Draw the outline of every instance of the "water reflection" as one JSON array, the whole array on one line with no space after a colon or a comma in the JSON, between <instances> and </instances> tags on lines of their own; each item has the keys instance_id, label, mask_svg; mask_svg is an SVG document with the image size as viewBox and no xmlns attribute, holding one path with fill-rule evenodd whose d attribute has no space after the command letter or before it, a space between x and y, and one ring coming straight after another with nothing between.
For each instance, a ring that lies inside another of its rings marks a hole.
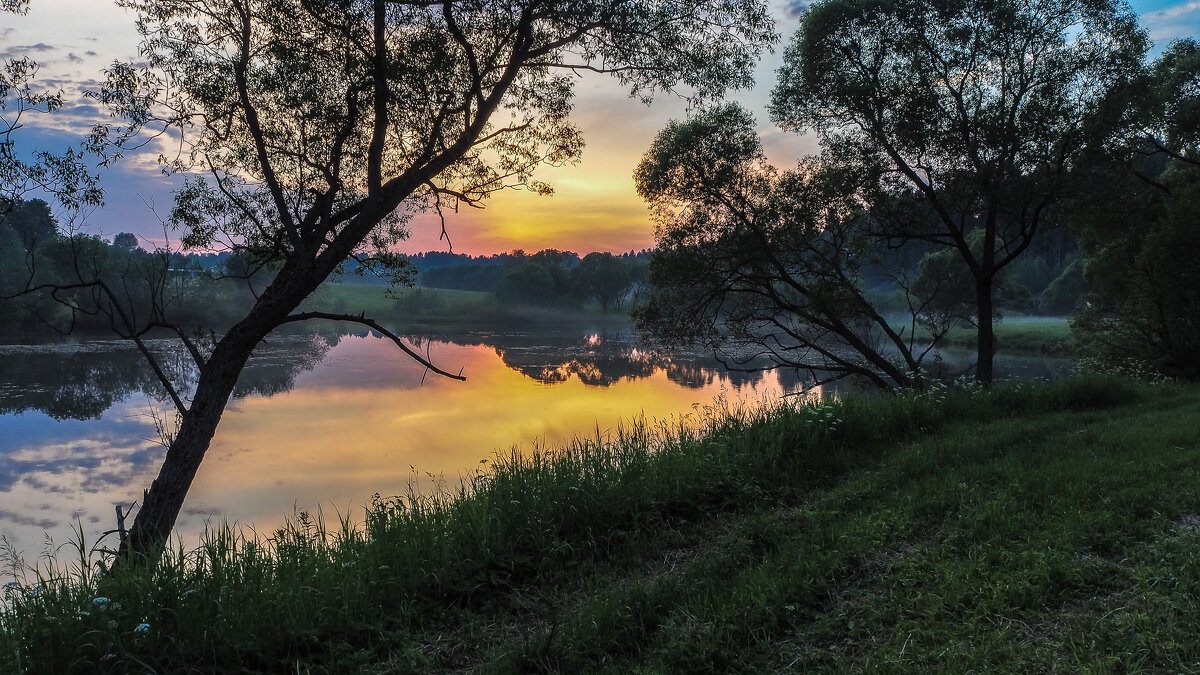
<instances>
[{"instance_id":1,"label":"water reflection","mask_svg":"<svg viewBox=\"0 0 1200 675\"><path fill-rule=\"evenodd\" d=\"M343 513L357 509L374 493L397 494L442 474L452 481L479 468L496 450L538 444L553 447L574 436L610 433L620 421L643 415L650 420L686 416L718 395L751 398L801 388L800 376L789 372L730 373L702 354L663 355L647 352L622 331L566 331L547 335L495 334L415 339L441 368L465 371L468 383L430 376L386 340L367 334L279 337L262 346L248 364L180 518L180 532L191 541L212 515L252 523L267 532L296 505L308 509L335 504ZM122 342L47 346L0 346L0 531L26 550L37 550L45 530L62 542L77 518L92 535L111 526L114 504L134 502L155 475L164 454L155 422L171 415L159 386L134 350ZM173 376L186 383L191 376L186 355L164 342L153 345L172 367ZM998 361L998 370L1014 364Z\"/></svg>"},{"instance_id":2,"label":"water reflection","mask_svg":"<svg viewBox=\"0 0 1200 675\"><path fill-rule=\"evenodd\" d=\"M667 354L647 350L639 345L626 331L608 331L551 336L532 342L526 336L510 335L489 336L484 342L492 346L505 365L536 381L548 384L562 383L574 377L587 386L608 387L623 381L650 377L661 372L673 383L692 389L698 389L724 382L736 390L762 382L765 376L760 372L741 372L725 370L710 356L686 352Z\"/></svg>"},{"instance_id":3,"label":"water reflection","mask_svg":"<svg viewBox=\"0 0 1200 675\"><path fill-rule=\"evenodd\" d=\"M309 509L326 502L363 504L371 493L396 494L431 475L456 476L476 469L493 451L536 443L554 446L577 434L603 433L640 414L659 419L686 414L724 391L756 396L779 383L769 376L721 374L716 363L693 354L670 358L643 351L625 333L565 333L551 337L505 334L417 339L439 365L464 372L471 378L466 384L428 376L387 341L367 334L278 337L258 350L249 363L191 493L179 527L191 538L213 514L252 523L267 531L296 504ZM0 531L28 550L38 547L46 530L61 542L77 518L94 534L112 525L113 504L134 502L156 473L164 452L155 426L172 414L159 386L134 349L119 341L45 346L0 346ZM185 354L166 341L151 346L169 364L173 379L186 384L193 375Z\"/></svg>"},{"instance_id":4,"label":"water reflection","mask_svg":"<svg viewBox=\"0 0 1200 675\"><path fill-rule=\"evenodd\" d=\"M166 400L164 390L133 345L126 342L98 341L66 344L0 346L0 415L39 411L56 420L97 420L106 411L139 393L161 403ZM239 398L250 395L269 396L291 390L297 374L314 368L341 337L336 335L288 336L260 345L239 380L234 396ZM185 350L174 340L149 340L148 346L181 391L188 392L194 384L196 370Z\"/></svg>"}]
</instances>

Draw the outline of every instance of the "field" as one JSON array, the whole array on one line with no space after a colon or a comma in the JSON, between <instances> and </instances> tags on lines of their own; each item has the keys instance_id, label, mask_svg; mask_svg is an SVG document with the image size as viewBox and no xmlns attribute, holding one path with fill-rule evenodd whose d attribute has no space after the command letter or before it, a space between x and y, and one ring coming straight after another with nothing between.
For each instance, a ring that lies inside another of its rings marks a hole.
<instances>
[{"instance_id":1,"label":"field","mask_svg":"<svg viewBox=\"0 0 1200 675\"><path fill-rule=\"evenodd\" d=\"M1004 319L995 326L997 353L1012 355L1039 355L1068 356L1074 353L1076 346L1068 320L1064 317L1012 317ZM973 349L977 346L976 329L968 326L954 329L946 336L944 344L950 347Z\"/></svg>"},{"instance_id":2,"label":"field","mask_svg":"<svg viewBox=\"0 0 1200 675\"><path fill-rule=\"evenodd\" d=\"M493 294L487 292L426 288L399 289L392 298L386 294L384 286L347 283L327 283L302 304L301 310L357 314L362 313L401 333L414 329L426 331L461 330L463 326L489 330L519 327L524 330L572 322L626 324L628 317L620 312L605 314L596 309L579 309L506 304L497 301Z\"/></svg>"}]
</instances>

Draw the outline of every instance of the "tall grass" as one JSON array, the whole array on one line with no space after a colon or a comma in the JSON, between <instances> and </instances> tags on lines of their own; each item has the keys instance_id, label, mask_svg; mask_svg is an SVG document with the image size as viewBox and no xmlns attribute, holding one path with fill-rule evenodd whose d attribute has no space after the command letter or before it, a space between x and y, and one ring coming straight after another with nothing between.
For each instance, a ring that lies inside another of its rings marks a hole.
<instances>
[{"instance_id":1,"label":"tall grass","mask_svg":"<svg viewBox=\"0 0 1200 675\"><path fill-rule=\"evenodd\" d=\"M82 553L68 560L50 554L23 568L23 583L6 587L0 611L0 671L22 673L116 672L350 672L386 662L386 671L422 670L432 662L431 650L453 651L454 632L506 620L534 594L578 584L581 572L619 563L689 527L730 514L753 513L793 503L812 491L874 467L901 442L969 421L1012 420L1057 411L1102 409L1146 397L1150 386L1103 376L1083 376L1048 385L1008 384L985 390L967 383L936 387L927 393L776 401L755 405L719 402L684 420L654 424L639 419L619 427L613 438L580 438L559 449L499 453L486 471L434 492L375 499L358 523L351 514L298 513L270 536L227 526L211 527L196 550L177 543L153 566L102 572ZM81 535L76 550L89 550Z\"/></svg>"}]
</instances>

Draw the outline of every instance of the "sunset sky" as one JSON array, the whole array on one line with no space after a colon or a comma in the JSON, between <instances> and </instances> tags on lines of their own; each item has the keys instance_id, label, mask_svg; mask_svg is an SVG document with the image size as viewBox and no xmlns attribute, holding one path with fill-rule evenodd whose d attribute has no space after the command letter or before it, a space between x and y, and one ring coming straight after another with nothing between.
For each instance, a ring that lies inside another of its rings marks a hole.
<instances>
[{"instance_id":1,"label":"sunset sky","mask_svg":"<svg viewBox=\"0 0 1200 675\"><path fill-rule=\"evenodd\" d=\"M610 78L589 74L578 79L575 120L588 142L580 165L545 169L539 176L554 186L557 194L543 198L524 191L509 191L492 198L484 210L449 216L447 224L456 252L479 255L521 248L530 251L551 247L584 253L596 250L620 252L650 247L653 242L649 212L633 189L632 173L640 157L664 122L684 115L682 103L663 95L650 108L628 98ZM70 104L52 116L37 116L18 138L19 147L59 150L76 141L89 124L107 117L104 112L78 98L80 90L98 84L102 68L113 61L136 58L137 40L133 16L103 0L33 0L28 16L0 15L0 58L26 54L40 63L39 83L66 91ZM132 158L102 177L108 203L88 216L87 228L106 237L129 230L157 244L165 237L155 215L170 210L172 182L162 177L151 155ZM772 128L765 110L783 48L798 24L792 8L802 3L775 1L773 7L784 41L759 65L757 88L732 94L756 113L769 159L785 166L817 148L812 140ZM1159 48L1174 38L1200 34L1200 0L1134 0L1133 5ZM415 220L405 251L446 250L446 243L438 241L439 227L434 218Z\"/></svg>"}]
</instances>

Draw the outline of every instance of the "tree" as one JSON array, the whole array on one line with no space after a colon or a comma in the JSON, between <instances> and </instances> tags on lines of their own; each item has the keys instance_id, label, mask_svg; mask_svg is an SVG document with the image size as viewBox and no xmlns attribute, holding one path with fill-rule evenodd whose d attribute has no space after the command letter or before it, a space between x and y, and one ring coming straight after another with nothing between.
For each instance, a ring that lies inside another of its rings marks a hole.
<instances>
[{"instance_id":1,"label":"tree","mask_svg":"<svg viewBox=\"0 0 1200 675\"><path fill-rule=\"evenodd\" d=\"M924 208L897 210L881 234L899 244L916 239L955 249L973 278L978 344L977 378L986 384L992 380L994 289L998 273L1024 253L1043 230L1055 223L1074 194L1070 174L1094 130L1089 113L1113 86L1136 75L1148 43L1131 10L1118 0L1048 0L1032 3L1003 0L826 0L812 4L785 56L770 111L784 129L815 132L826 151L874 179L874 203L922 201ZM973 232L982 232L978 249L970 244Z\"/></svg>"},{"instance_id":2,"label":"tree","mask_svg":"<svg viewBox=\"0 0 1200 675\"><path fill-rule=\"evenodd\" d=\"M21 249L27 253L32 253L38 245L51 240L58 236L58 226L48 203L38 198L25 200L19 198L12 201L4 200L0 202L0 223L6 224L19 236Z\"/></svg>"},{"instance_id":3,"label":"tree","mask_svg":"<svg viewBox=\"0 0 1200 675\"><path fill-rule=\"evenodd\" d=\"M22 203L25 197L33 192L53 195L68 208L100 205L103 197L96 174L86 164L83 151L72 148L58 154L42 149L30 153L17 147L18 132L25 124L30 114L49 114L63 106L62 92L40 91L34 87L38 66L31 58L18 56L4 59L0 64L0 218ZM29 0L0 0L0 13L24 14L28 8Z\"/></svg>"},{"instance_id":4,"label":"tree","mask_svg":"<svg viewBox=\"0 0 1200 675\"><path fill-rule=\"evenodd\" d=\"M507 302L537 305L549 305L562 298L555 291L555 280L546 266L533 262L524 262L506 271L496 287L495 294L498 299Z\"/></svg>"},{"instance_id":5,"label":"tree","mask_svg":"<svg viewBox=\"0 0 1200 675\"><path fill-rule=\"evenodd\" d=\"M1072 222L1087 260L1083 271L1093 292L1084 308L1076 315L1073 328L1092 357L1106 363L1138 362L1166 375L1200 379L1200 259L1200 227L1195 216L1200 198L1200 46L1192 39L1174 42L1136 78L1112 92L1096 115L1102 122L1119 121L1096 145L1090 168L1079 178L1093 188L1095 196L1072 211Z\"/></svg>"},{"instance_id":6,"label":"tree","mask_svg":"<svg viewBox=\"0 0 1200 675\"><path fill-rule=\"evenodd\" d=\"M35 85L38 64L27 57L5 57L0 64L0 303L6 314L6 327L49 314L53 301L46 298L16 300L7 296L10 289L19 288L30 279L34 269L33 256L41 246L55 242L59 234L57 222L46 201L28 196L34 194L53 197L70 211L101 204L103 196L94 174L84 160L83 152L72 148L57 154L44 149L32 151L18 145L21 130L33 115L51 114L63 104L62 92L39 90ZM24 14L28 8L29 0L0 0L0 14Z\"/></svg>"},{"instance_id":7,"label":"tree","mask_svg":"<svg viewBox=\"0 0 1200 675\"><path fill-rule=\"evenodd\" d=\"M606 312L612 307L620 308L624 298L634 283L634 277L630 266L623 260L607 252L594 252L586 255L572 271L572 284L578 294L585 299L593 298L600 303L602 310Z\"/></svg>"},{"instance_id":8,"label":"tree","mask_svg":"<svg viewBox=\"0 0 1200 675\"><path fill-rule=\"evenodd\" d=\"M898 327L879 313L865 295L860 272L875 245L859 189L845 174L814 159L804 160L794 171L780 172L767 164L750 114L734 104L702 111L687 122L673 122L657 136L635 173L639 193L652 204L658 224L649 273L652 290L650 300L634 312L637 325L651 342L669 346L699 343L709 347L731 368L747 370L781 367L808 370L819 383L857 374L883 388L919 386L922 359L933 345L916 328L924 328L936 343L951 325L931 310L930 299L907 295L912 311L910 325ZM764 357L769 365L755 365Z\"/></svg>"},{"instance_id":9,"label":"tree","mask_svg":"<svg viewBox=\"0 0 1200 675\"><path fill-rule=\"evenodd\" d=\"M133 233L123 232L114 236L112 243L113 247L130 252L140 248L137 236Z\"/></svg>"},{"instance_id":10,"label":"tree","mask_svg":"<svg viewBox=\"0 0 1200 675\"><path fill-rule=\"evenodd\" d=\"M514 185L549 192L532 174L540 164L574 162L583 144L569 120L574 72L586 70L612 74L639 97L681 88L700 101L750 82L755 57L774 38L771 19L759 0L599 0L571 2L536 0L423 1L377 0L121 0L120 5L138 12L146 70L118 64L97 99L114 107L129 126L96 131L90 141L111 160L140 139L134 132L171 134L186 150L169 161L171 169L191 172L170 216L188 247L227 247L274 274L245 316L210 345L197 344L179 330L199 373L189 398L162 377L178 412L178 429L122 548L124 553L152 554L168 536L244 365L257 344L281 325L320 318L356 322L385 334L413 358L449 378L381 324L360 315L296 311L297 306L348 258L399 283L410 279L409 270L390 247L405 236L407 219L419 211L478 205L492 192Z\"/></svg>"}]
</instances>

